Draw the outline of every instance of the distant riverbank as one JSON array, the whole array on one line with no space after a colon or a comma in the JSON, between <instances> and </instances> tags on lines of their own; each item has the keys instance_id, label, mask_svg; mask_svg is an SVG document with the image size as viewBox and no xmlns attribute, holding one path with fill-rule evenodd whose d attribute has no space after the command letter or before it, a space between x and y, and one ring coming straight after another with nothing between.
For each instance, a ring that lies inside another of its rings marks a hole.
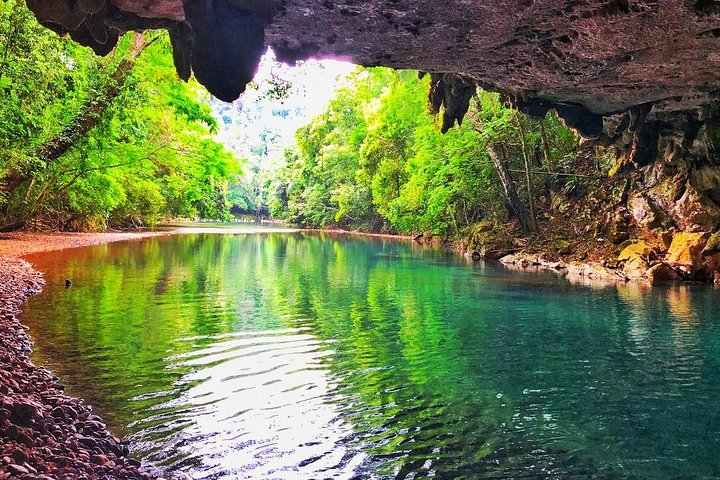
<instances>
[{"instance_id":1,"label":"distant riverbank","mask_svg":"<svg viewBox=\"0 0 720 480\"><path fill-rule=\"evenodd\" d=\"M0 257L18 258L35 253L96 245L120 241L141 239L151 237L172 234L173 230L166 231L109 232L105 233L71 233L67 232L53 233L18 232L0 233Z\"/></svg>"}]
</instances>

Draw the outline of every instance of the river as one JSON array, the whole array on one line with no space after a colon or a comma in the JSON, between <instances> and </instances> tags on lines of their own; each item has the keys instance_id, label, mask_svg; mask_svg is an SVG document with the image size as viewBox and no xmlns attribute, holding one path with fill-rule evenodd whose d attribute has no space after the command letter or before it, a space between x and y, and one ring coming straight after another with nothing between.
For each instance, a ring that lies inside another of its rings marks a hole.
<instances>
[{"instance_id":1,"label":"river","mask_svg":"<svg viewBox=\"0 0 720 480\"><path fill-rule=\"evenodd\" d=\"M468 263L450 251L400 241L305 232L219 231L213 234L191 233L42 254L30 259L48 280L43 293L27 304L23 319L35 343L33 359L58 374L71 394L88 400L116 434L129 436L133 453L150 469L167 477L181 472L198 479L581 478L718 478L720 466L720 291L704 286L643 287L635 285L581 286L550 274L518 274L498 265Z\"/></svg>"}]
</instances>

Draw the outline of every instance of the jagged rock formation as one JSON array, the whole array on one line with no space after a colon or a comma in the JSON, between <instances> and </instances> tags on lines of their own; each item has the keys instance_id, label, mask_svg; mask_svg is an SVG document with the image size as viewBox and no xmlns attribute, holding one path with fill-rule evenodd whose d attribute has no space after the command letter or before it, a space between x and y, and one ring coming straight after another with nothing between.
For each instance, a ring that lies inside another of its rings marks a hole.
<instances>
[{"instance_id":1,"label":"jagged rock formation","mask_svg":"<svg viewBox=\"0 0 720 480\"><path fill-rule=\"evenodd\" d=\"M173 35L180 76L187 77L190 66L211 91L226 100L236 96L251 75L265 44L270 45L281 59L292 61L313 55L347 58L364 65L379 65L461 75L491 90L503 92L522 109L538 116L553 107L589 137L600 137L604 115L633 110L633 118L655 118L717 102L720 83L720 2L714 0L568 0L558 1L528 0L367 0L26 0L43 24L59 32L70 32L73 38L102 54L110 51L120 33L129 29L168 28Z\"/></svg>"}]
</instances>

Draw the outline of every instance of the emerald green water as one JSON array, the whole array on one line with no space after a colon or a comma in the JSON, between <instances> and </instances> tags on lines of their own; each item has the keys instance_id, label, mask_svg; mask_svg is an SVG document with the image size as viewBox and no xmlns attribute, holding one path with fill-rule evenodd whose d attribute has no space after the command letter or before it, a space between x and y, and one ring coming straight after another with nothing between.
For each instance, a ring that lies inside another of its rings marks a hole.
<instances>
[{"instance_id":1,"label":"emerald green water","mask_svg":"<svg viewBox=\"0 0 720 480\"><path fill-rule=\"evenodd\" d=\"M149 467L169 476L182 472L194 478L318 479L323 478L720 478L720 291L702 286L646 288L627 286L593 287L574 285L551 274L517 274L498 266L467 263L452 253L401 242L306 233L182 235L51 253L32 259L49 281L43 293L29 302L24 315L35 344L35 361L47 366L65 382L69 392L89 400L117 434L130 436L133 452ZM70 289L63 288L66 277L74 282Z\"/></svg>"}]
</instances>

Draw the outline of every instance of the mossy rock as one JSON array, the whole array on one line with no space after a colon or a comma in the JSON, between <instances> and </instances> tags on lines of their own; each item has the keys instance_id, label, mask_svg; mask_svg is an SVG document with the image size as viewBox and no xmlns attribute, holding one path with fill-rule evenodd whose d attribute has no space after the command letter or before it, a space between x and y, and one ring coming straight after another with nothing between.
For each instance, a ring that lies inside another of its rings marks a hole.
<instances>
[{"instance_id":1,"label":"mossy rock","mask_svg":"<svg viewBox=\"0 0 720 480\"><path fill-rule=\"evenodd\" d=\"M652 247L645 242L640 241L638 242L632 243L624 248L619 255L617 259L619 261L628 261L633 260L639 258L644 259L648 259L653 250Z\"/></svg>"},{"instance_id":2,"label":"mossy rock","mask_svg":"<svg viewBox=\"0 0 720 480\"><path fill-rule=\"evenodd\" d=\"M488 252L500 251L510 247L512 244L512 237L506 229L501 225L491 221L485 220L472 225L465 229L462 235L462 241L471 249L484 249Z\"/></svg>"},{"instance_id":3,"label":"mossy rock","mask_svg":"<svg viewBox=\"0 0 720 480\"><path fill-rule=\"evenodd\" d=\"M566 196L560 193L556 193L551 200L550 210L554 212L557 211L563 211L567 208L568 204L568 200Z\"/></svg>"},{"instance_id":4,"label":"mossy rock","mask_svg":"<svg viewBox=\"0 0 720 480\"><path fill-rule=\"evenodd\" d=\"M617 223L613 223L608 233L607 239L613 244L621 244L626 241L630 238L629 234L627 231L627 227Z\"/></svg>"},{"instance_id":5,"label":"mossy rock","mask_svg":"<svg viewBox=\"0 0 720 480\"><path fill-rule=\"evenodd\" d=\"M558 254L569 254L570 252L570 244L568 241L564 240L557 240L554 245L555 249L557 250Z\"/></svg>"},{"instance_id":6,"label":"mossy rock","mask_svg":"<svg viewBox=\"0 0 720 480\"><path fill-rule=\"evenodd\" d=\"M483 220L473 225L473 229L478 233L487 232L493 231L496 227L496 226L495 222L488 220Z\"/></svg>"},{"instance_id":7,"label":"mossy rock","mask_svg":"<svg viewBox=\"0 0 720 480\"><path fill-rule=\"evenodd\" d=\"M635 243L636 241L632 239L628 239L619 244L615 249L615 253L619 255L624 249L631 245Z\"/></svg>"},{"instance_id":8,"label":"mossy rock","mask_svg":"<svg viewBox=\"0 0 720 480\"><path fill-rule=\"evenodd\" d=\"M702 252L702 256L708 256L720 253L720 230L710 236Z\"/></svg>"}]
</instances>

